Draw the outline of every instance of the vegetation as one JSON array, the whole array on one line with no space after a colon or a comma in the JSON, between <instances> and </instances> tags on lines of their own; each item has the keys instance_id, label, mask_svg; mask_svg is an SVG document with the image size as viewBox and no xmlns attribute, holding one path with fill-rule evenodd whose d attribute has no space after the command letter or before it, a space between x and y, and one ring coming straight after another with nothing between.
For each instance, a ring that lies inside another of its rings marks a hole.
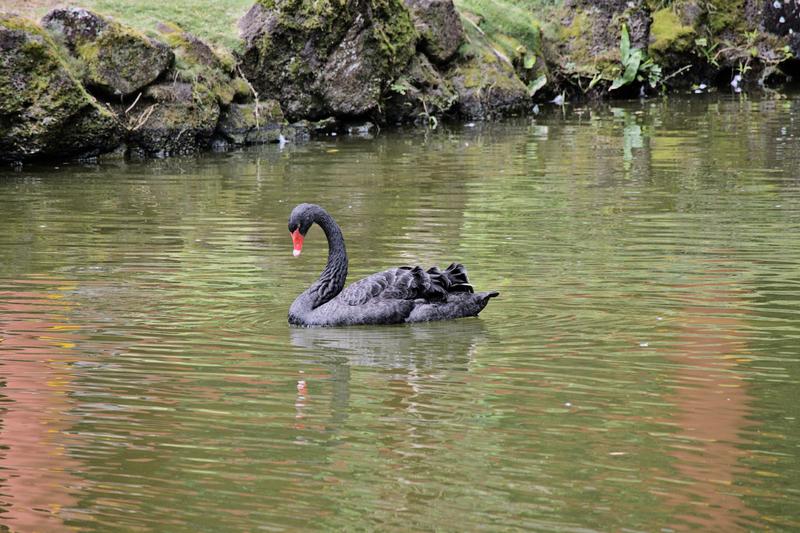
<instances>
[{"instance_id":1,"label":"vegetation","mask_svg":"<svg viewBox=\"0 0 800 533\"><path fill-rule=\"evenodd\" d=\"M647 81L653 89L660 83L662 77L661 68L641 49L631 47L630 39L627 27L624 23L621 32L620 52L623 71L621 75L613 80L612 84L609 90L614 90L634 82L634 81L643 82Z\"/></svg>"},{"instance_id":2,"label":"vegetation","mask_svg":"<svg viewBox=\"0 0 800 533\"><path fill-rule=\"evenodd\" d=\"M119 21L149 34L153 34L159 22L174 23L189 32L212 43L232 49L236 48L239 42L238 38L237 21L253 4L255 0L226 0L222 3L211 0L187 0L180 2L165 2L161 0L80 0L77 5L114 17ZM23 1L0 0L0 11L4 10L13 11L32 18L38 18L60 3L52 0L35 0L31 2Z\"/></svg>"}]
</instances>

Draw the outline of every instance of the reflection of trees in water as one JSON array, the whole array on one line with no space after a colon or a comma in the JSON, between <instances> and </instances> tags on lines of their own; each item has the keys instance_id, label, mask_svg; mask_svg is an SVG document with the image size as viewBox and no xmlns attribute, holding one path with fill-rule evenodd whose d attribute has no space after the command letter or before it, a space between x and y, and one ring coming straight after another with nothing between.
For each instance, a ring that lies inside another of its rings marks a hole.
<instances>
[{"instance_id":1,"label":"reflection of trees in water","mask_svg":"<svg viewBox=\"0 0 800 533\"><path fill-rule=\"evenodd\" d=\"M74 376L70 364L76 359L70 349L81 339L63 317L70 307L61 300L62 294L54 287L66 285L65 281L43 279L39 280L14 280L18 288L0 291L0 530L21 531L72 531L63 523L78 501L73 491L82 484L71 472L82 469L82 464L70 455L69 446L79 443L77 438L67 435L75 419L70 413L75 404L70 397ZM26 284L30 290L21 290Z\"/></svg>"},{"instance_id":2,"label":"reflection of trees in water","mask_svg":"<svg viewBox=\"0 0 800 533\"><path fill-rule=\"evenodd\" d=\"M747 506L742 492L735 489L738 480L753 475L742 461L748 454L744 447L748 442L742 435L752 423L752 398L741 372L741 360L748 361L749 345L746 303L750 295L736 276L743 273L727 267L724 256L733 250L719 250L720 258L706 259L698 265L704 272L699 272L686 284L675 288L685 292L680 299L688 304L678 311L675 320L680 325L675 344L665 351L665 357L676 365L674 380L678 385L676 393L666 398L677 409L664 421L675 425L676 433L668 454L675 459L674 467L683 481L689 481L688 485L663 496L664 503L675 509L672 527L688 524L710 531L732 531L743 529L746 522L757 519L760 514Z\"/></svg>"}]
</instances>

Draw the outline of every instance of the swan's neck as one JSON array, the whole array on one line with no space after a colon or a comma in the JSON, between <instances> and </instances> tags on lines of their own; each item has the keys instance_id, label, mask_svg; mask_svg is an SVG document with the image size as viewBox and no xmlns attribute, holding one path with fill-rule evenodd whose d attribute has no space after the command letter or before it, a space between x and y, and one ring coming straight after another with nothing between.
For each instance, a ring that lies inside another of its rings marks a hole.
<instances>
[{"instance_id":1,"label":"swan's neck","mask_svg":"<svg viewBox=\"0 0 800 533\"><path fill-rule=\"evenodd\" d=\"M330 215L320 208L319 212L315 214L314 220L323 230L328 240L329 250L327 263L318 280L299 296L292 305L290 309L290 319L311 311L329 301L339 294L344 287L348 269L348 260L343 235L338 225Z\"/></svg>"}]
</instances>

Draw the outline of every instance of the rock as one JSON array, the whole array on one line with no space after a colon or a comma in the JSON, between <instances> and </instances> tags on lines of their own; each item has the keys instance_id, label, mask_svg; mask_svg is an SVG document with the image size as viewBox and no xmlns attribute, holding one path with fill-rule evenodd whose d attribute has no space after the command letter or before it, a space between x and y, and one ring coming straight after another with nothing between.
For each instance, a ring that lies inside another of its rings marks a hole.
<instances>
[{"instance_id":1,"label":"rock","mask_svg":"<svg viewBox=\"0 0 800 533\"><path fill-rule=\"evenodd\" d=\"M82 8L56 8L42 18L42 25L59 41L64 43L70 54L81 62L84 71L83 79L87 86L98 89L110 95L129 95L140 90L157 79L173 62L173 54L165 44L149 38L127 27Z\"/></svg>"},{"instance_id":2,"label":"rock","mask_svg":"<svg viewBox=\"0 0 800 533\"><path fill-rule=\"evenodd\" d=\"M800 59L800 3L794 0L790 2L769 0L748 0L746 7L749 23L765 32L786 37L786 41L795 57Z\"/></svg>"},{"instance_id":3,"label":"rock","mask_svg":"<svg viewBox=\"0 0 800 533\"><path fill-rule=\"evenodd\" d=\"M380 66L370 46L371 36L363 19L358 19L350 28L343 39L335 48L328 58L317 78L318 91L326 105L329 113L338 116L362 116L376 109L380 103L383 83L387 81L378 74Z\"/></svg>"},{"instance_id":4,"label":"rock","mask_svg":"<svg viewBox=\"0 0 800 533\"><path fill-rule=\"evenodd\" d=\"M621 74L620 40L623 22L627 27L632 48L646 49L648 45L651 20L649 11L644 0L604 0L600 1L584 0L566 0L562 15L562 24L558 31L554 46L557 56L553 61L563 78L603 79L609 81Z\"/></svg>"},{"instance_id":5,"label":"rock","mask_svg":"<svg viewBox=\"0 0 800 533\"><path fill-rule=\"evenodd\" d=\"M733 3L720 0L675 0L669 6L654 12L649 53L662 68L668 89L682 89L702 83L713 84L723 90L741 91L761 88L771 77L780 79L792 74L792 65L788 65L787 49L796 53L792 48L793 32L787 31L793 23L797 28L799 11L794 2L754 0Z\"/></svg>"},{"instance_id":6,"label":"rock","mask_svg":"<svg viewBox=\"0 0 800 533\"><path fill-rule=\"evenodd\" d=\"M229 144L238 145L278 142L285 122L279 103L275 100L268 100L264 102L244 104L232 104L222 111L217 127L217 132L225 138Z\"/></svg>"},{"instance_id":7,"label":"rock","mask_svg":"<svg viewBox=\"0 0 800 533\"><path fill-rule=\"evenodd\" d=\"M92 156L112 149L120 143L120 129L112 113L100 106L96 100L86 92L61 58L54 42L39 26L26 19L0 14L0 161L21 161L37 158L60 158Z\"/></svg>"},{"instance_id":8,"label":"rock","mask_svg":"<svg viewBox=\"0 0 800 533\"><path fill-rule=\"evenodd\" d=\"M783 2L783 0L776 2L773 0L755 0L750 2L754 4L755 18L754 22L763 30L781 36L800 33L800 4L796 1Z\"/></svg>"},{"instance_id":9,"label":"rock","mask_svg":"<svg viewBox=\"0 0 800 533\"><path fill-rule=\"evenodd\" d=\"M671 88L687 87L696 82L703 77L705 69L702 62L698 61L696 41L699 37L693 22L693 14L672 6L668 6L653 13L653 17L648 54L662 69L666 76L678 72L680 73L669 78L668 83Z\"/></svg>"},{"instance_id":10,"label":"rock","mask_svg":"<svg viewBox=\"0 0 800 533\"><path fill-rule=\"evenodd\" d=\"M454 110L461 117L473 120L480 120L525 111L529 101L526 87L517 76L510 62L494 50L477 30L467 31L468 45L462 49L453 67L448 70L446 78L453 88L456 94Z\"/></svg>"},{"instance_id":11,"label":"rock","mask_svg":"<svg viewBox=\"0 0 800 533\"><path fill-rule=\"evenodd\" d=\"M128 132L128 143L133 153L148 156L161 157L194 153L208 146L216 127L220 114L220 108L215 95L202 85L194 85L183 82L164 82L149 86L145 91L143 98L126 116L126 125Z\"/></svg>"},{"instance_id":12,"label":"rock","mask_svg":"<svg viewBox=\"0 0 800 533\"><path fill-rule=\"evenodd\" d=\"M347 134L352 136L364 138L373 138L373 133L379 131L376 125L368 121L363 123L357 124L352 124L347 126L346 130Z\"/></svg>"},{"instance_id":13,"label":"rock","mask_svg":"<svg viewBox=\"0 0 800 533\"><path fill-rule=\"evenodd\" d=\"M224 106L230 104L238 92L243 92L240 88L241 80L234 77L235 59L229 52L215 49L192 34L183 30L174 24L161 23L156 27L173 50L175 55L174 73L173 78L177 76L180 80L195 84L202 84L215 95L219 104Z\"/></svg>"},{"instance_id":14,"label":"rock","mask_svg":"<svg viewBox=\"0 0 800 533\"><path fill-rule=\"evenodd\" d=\"M384 91L403 69L414 54L417 37L408 11L400 0L357 0L341 5L333 0L298 0L287 2L259 0L239 23L244 45L241 59L243 72L259 93L277 98L289 120L323 118L331 115L344 118L369 115L378 112Z\"/></svg>"},{"instance_id":15,"label":"rock","mask_svg":"<svg viewBox=\"0 0 800 533\"><path fill-rule=\"evenodd\" d=\"M290 125L298 131L305 132L305 136L321 136L321 135L337 133L343 129L343 125L334 117L329 117L315 121L311 121L304 119L296 122Z\"/></svg>"},{"instance_id":16,"label":"rock","mask_svg":"<svg viewBox=\"0 0 800 533\"><path fill-rule=\"evenodd\" d=\"M433 61L443 63L452 58L465 39L464 31L459 14L456 10L452 0L404 0L405 4L410 10L415 28L420 36L423 50L427 57Z\"/></svg>"},{"instance_id":17,"label":"rock","mask_svg":"<svg viewBox=\"0 0 800 533\"><path fill-rule=\"evenodd\" d=\"M391 85L389 95L386 100L385 113L389 122L425 122L429 117L443 115L451 110L458 97L452 85L423 54L418 54L410 63L398 79Z\"/></svg>"}]
</instances>

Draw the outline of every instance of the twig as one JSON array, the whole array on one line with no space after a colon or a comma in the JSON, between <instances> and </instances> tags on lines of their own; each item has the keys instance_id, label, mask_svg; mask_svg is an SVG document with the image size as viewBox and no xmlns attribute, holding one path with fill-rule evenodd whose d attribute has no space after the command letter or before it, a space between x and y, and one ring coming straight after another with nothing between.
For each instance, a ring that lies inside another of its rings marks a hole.
<instances>
[{"instance_id":1,"label":"twig","mask_svg":"<svg viewBox=\"0 0 800 533\"><path fill-rule=\"evenodd\" d=\"M188 127L185 127L180 131L176 137L173 142L176 143L177 143L180 138L188 129Z\"/></svg>"},{"instance_id":2,"label":"twig","mask_svg":"<svg viewBox=\"0 0 800 533\"><path fill-rule=\"evenodd\" d=\"M133 103L125 110L124 114L126 115L135 107L139 100L142 95L142 91L141 93L140 91Z\"/></svg>"},{"instance_id":3,"label":"twig","mask_svg":"<svg viewBox=\"0 0 800 533\"><path fill-rule=\"evenodd\" d=\"M129 131L135 131L142 127L149 119L158 104L153 104L141 114L137 120L136 125Z\"/></svg>"},{"instance_id":4,"label":"twig","mask_svg":"<svg viewBox=\"0 0 800 533\"><path fill-rule=\"evenodd\" d=\"M256 125L256 129L260 129L259 123L260 121L260 117L259 110L260 106L259 101L259 97L258 93L250 82L247 78L243 73L239 65L237 63L236 68L238 72L241 77L249 87L254 97L255 101L255 111Z\"/></svg>"},{"instance_id":5,"label":"twig","mask_svg":"<svg viewBox=\"0 0 800 533\"><path fill-rule=\"evenodd\" d=\"M662 84L669 79L676 76L681 73L689 69L694 65L691 64L687 64L669 75L663 78L661 81Z\"/></svg>"}]
</instances>

